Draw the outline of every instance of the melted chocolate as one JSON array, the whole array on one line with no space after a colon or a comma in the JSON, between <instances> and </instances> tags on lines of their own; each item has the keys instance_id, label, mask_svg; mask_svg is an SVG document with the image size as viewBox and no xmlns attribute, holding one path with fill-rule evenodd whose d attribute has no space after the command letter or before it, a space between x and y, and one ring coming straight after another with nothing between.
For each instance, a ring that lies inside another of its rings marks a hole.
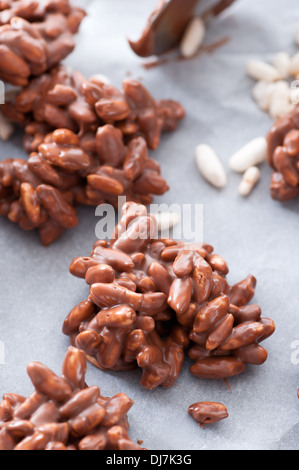
<instances>
[{"instance_id":1,"label":"melted chocolate","mask_svg":"<svg viewBox=\"0 0 299 470\"><path fill-rule=\"evenodd\" d=\"M158 55L167 51L176 46L181 38L188 23L191 19L194 13L194 10L198 0L163 0L157 7L151 15L147 22L146 26L139 40L135 42L129 41L130 46L136 54L142 57L148 57L154 54Z\"/></svg>"}]
</instances>

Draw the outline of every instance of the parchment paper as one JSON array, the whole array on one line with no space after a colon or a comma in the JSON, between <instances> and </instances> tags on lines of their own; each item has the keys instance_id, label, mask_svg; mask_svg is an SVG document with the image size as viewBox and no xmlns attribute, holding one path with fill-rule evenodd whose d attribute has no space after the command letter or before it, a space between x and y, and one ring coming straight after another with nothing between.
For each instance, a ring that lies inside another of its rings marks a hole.
<instances>
[{"instance_id":1,"label":"parchment paper","mask_svg":"<svg viewBox=\"0 0 299 470\"><path fill-rule=\"evenodd\" d=\"M258 110L251 98L253 83L245 74L245 65L249 58L256 57L270 60L274 53L281 51L296 52L292 34L299 17L298 2L294 0L276 1L240 0L212 24L206 38L207 45L229 34L231 41L211 55L205 54L187 62L175 62L147 71L142 67L142 60L133 54L126 41L126 37L137 38L156 0L92 0L77 2L87 8L88 13L77 39L77 48L66 62L86 75L105 73L117 87L126 75L142 80L156 98L171 98L179 100L186 108L187 116L177 132L163 137L160 148L152 155L160 162L171 189L157 202L204 204L204 238L228 261L230 269L229 281L233 284L252 272L259 280L254 301L262 306L264 316L274 318L278 332L264 344L269 352L268 361L261 367L250 366L243 375L229 380L231 392L224 382L202 381L190 375L187 362L175 386L169 390L146 391L139 386L140 373L104 373L89 365L87 379L89 385L99 385L106 397L123 391L136 402L129 414L132 439L142 439L148 449L298 449L298 427L299 405L297 394L299 383L299 367L291 357L296 357L295 342L299 340L299 285L298 266L299 200L282 205L272 200L269 195L270 168L262 166L262 181L247 200L237 195L240 176L228 171L228 160L231 154L253 138L264 135L271 125L270 117ZM0 223L0 339L5 347L5 364L0 365L0 393L13 392L26 395L32 392L32 386L26 374L26 365L33 360L42 361L58 373L69 341L61 332L63 320L75 304L87 296L87 288L82 280L75 279L68 272L68 266L75 256L88 255L95 240L95 225L97 221L93 208L81 207L79 211L80 224L48 249L41 247L36 233L26 233L2 217ZM223 160L229 176L228 187L221 191L214 189L198 175L194 160L194 148L199 143L211 144ZM201 400L223 402L228 408L230 416L227 420L202 430L187 414L188 405ZM9 143L0 143L0 158L23 158L25 154L21 148L21 137L18 133Z\"/></svg>"}]
</instances>

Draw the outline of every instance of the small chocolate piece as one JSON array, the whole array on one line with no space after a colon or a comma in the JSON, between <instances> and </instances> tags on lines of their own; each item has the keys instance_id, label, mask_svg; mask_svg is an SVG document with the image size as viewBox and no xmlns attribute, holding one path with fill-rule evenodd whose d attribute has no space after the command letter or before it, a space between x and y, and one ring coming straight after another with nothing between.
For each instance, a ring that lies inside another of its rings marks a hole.
<instances>
[{"instance_id":1,"label":"small chocolate piece","mask_svg":"<svg viewBox=\"0 0 299 470\"><path fill-rule=\"evenodd\" d=\"M58 377L55 373L42 364L37 362L30 363L27 368L29 376L35 388L34 392L27 398L13 394L5 394L0 405L0 450L141 450L140 446L131 441L128 435L128 424L127 413L134 403L125 394L121 393L111 398L105 398L101 396L99 388L95 386L89 387L85 384L86 362L85 354L77 349L70 346L64 360L62 377Z\"/></svg>"},{"instance_id":2,"label":"small chocolate piece","mask_svg":"<svg viewBox=\"0 0 299 470\"><path fill-rule=\"evenodd\" d=\"M292 112L275 123L269 132L267 137L268 143L268 163L274 170L271 181L271 194L274 199L283 202L291 200L299 196L299 105Z\"/></svg>"},{"instance_id":3,"label":"small chocolate piece","mask_svg":"<svg viewBox=\"0 0 299 470\"><path fill-rule=\"evenodd\" d=\"M168 388L176 382L184 363L186 350L194 362L189 371L201 379L224 379L242 373L248 364L262 364L267 358L267 351L258 344L275 331L273 320L261 318L261 309L256 305L247 305L254 296L256 279L249 275L245 280L230 287L226 279L229 267L219 255L214 254L211 245L190 245L170 239L158 239L156 219L146 211L144 206L131 202L124 206L121 219L110 242L102 240L97 241L90 256L75 258L70 267L72 275L85 279L90 289L88 298L73 309L64 322L63 332L69 336L73 345L85 351L89 360L102 370L127 370L137 367L142 369L141 385L150 390L160 386Z\"/></svg>"},{"instance_id":4,"label":"small chocolate piece","mask_svg":"<svg viewBox=\"0 0 299 470\"><path fill-rule=\"evenodd\" d=\"M135 42L129 40L129 43L133 51L138 55L142 57L148 57L152 55L159 55L169 50L178 44L183 34L186 27L193 16L198 0L160 0L157 7L151 15L147 22L147 24L139 40Z\"/></svg>"},{"instance_id":5,"label":"small chocolate piece","mask_svg":"<svg viewBox=\"0 0 299 470\"><path fill-rule=\"evenodd\" d=\"M201 426L209 424L213 424L228 418L228 413L227 409L223 404L214 402L199 402L192 405L188 408L188 412L191 417Z\"/></svg>"}]
</instances>

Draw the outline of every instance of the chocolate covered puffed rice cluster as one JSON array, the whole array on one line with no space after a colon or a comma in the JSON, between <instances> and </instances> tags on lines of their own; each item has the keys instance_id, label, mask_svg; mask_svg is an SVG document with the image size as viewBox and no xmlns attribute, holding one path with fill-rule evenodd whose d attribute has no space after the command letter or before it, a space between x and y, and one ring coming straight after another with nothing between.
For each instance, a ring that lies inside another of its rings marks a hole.
<instances>
[{"instance_id":1,"label":"chocolate covered puffed rice cluster","mask_svg":"<svg viewBox=\"0 0 299 470\"><path fill-rule=\"evenodd\" d=\"M94 151L96 146L95 137L95 132L98 127L108 124L121 132L126 142L137 136L142 136L150 149L156 149L159 145L162 132L175 130L179 122L184 116L184 110L177 102L170 100L164 100L156 101L142 84L132 79L124 79L122 91L94 77L87 81L79 72L73 72L64 66L60 66L47 73L33 80L11 101L2 106L2 112L7 118L24 126L25 132L25 148L28 152L35 151L48 133L60 128L66 128L79 134L83 145Z\"/></svg>"},{"instance_id":2,"label":"chocolate covered puffed rice cluster","mask_svg":"<svg viewBox=\"0 0 299 470\"><path fill-rule=\"evenodd\" d=\"M85 15L84 10L70 6L69 0L49 0L40 6L40 1L31 1L18 0L14 1L0 1L0 80L19 86L26 86L31 76L39 76L57 64L72 52L75 46L73 36L78 30L81 22Z\"/></svg>"},{"instance_id":3,"label":"chocolate covered puffed rice cluster","mask_svg":"<svg viewBox=\"0 0 299 470\"><path fill-rule=\"evenodd\" d=\"M249 304L254 294L256 280L252 275L234 286L229 286L226 277L228 270L226 262L218 255L214 254L211 245L191 245L169 239L157 239L156 219L149 214L144 206L128 202L123 208L122 217L110 241L101 240L95 243L91 256L76 258L71 264L70 273L85 280L90 286L90 296L74 308L64 322L63 331L70 336L72 344L85 351L90 361L103 370L128 370L139 366L143 371L141 383L148 390L158 386L169 387L174 384L179 375L185 359L185 350L194 362L189 371L197 377L211 379L227 378L242 373L248 364L261 365L267 358L267 352L259 343L273 334L275 327L272 320L261 317L260 306Z\"/></svg>"},{"instance_id":4,"label":"chocolate covered puffed rice cluster","mask_svg":"<svg viewBox=\"0 0 299 470\"><path fill-rule=\"evenodd\" d=\"M2 109L7 118L23 126L25 130L24 146L30 154L28 161L19 159L0 162L0 213L27 230L39 229L43 244L48 245L61 236L64 230L77 226L76 205L83 204L96 206L106 202L117 206L118 196L125 196L129 200L150 204L153 195L163 195L168 189L168 185L160 173L160 165L148 156L148 148L155 149L159 145L161 132L174 130L184 115L184 109L177 103L170 100L155 101L146 89L139 82L128 79L124 81L122 91L95 78L88 81L78 72L70 72L66 67L58 66L50 72L31 81L29 85L20 92L12 102L4 104Z\"/></svg>"},{"instance_id":5,"label":"chocolate covered puffed rice cluster","mask_svg":"<svg viewBox=\"0 0 299 470\"><path fill-rule=\"evenodd\" d=\"M132 442L128 436L128 425L127 413L134 403L125 394L121 393L111 398L103 398L97 386L88 387L85 382L86 364L85 354L77 349L70 347L65 357L62 370L62 378L58 376L44 365L37 362L30 363L27 368L28 374L35 388L34 392L27 398L11 393L3 395L3 400L0 404L0 450L140 450L140 446Z\"/></svg>"},{"instance_id":6,"label":"chocolate covered puffed rice cluster","mask_svg":"<svg viewBox=\"0 0 299 470\"><path fill-rule=\"evenodd\" d=\"M274 199L283 202L293 199L299 196L299 106L297 106L294 111L278 121L273 125L267 137L268 141L268 163L274 170L271 183L271 194Z\"/></svg>"},{"instance_id":7,"label":"chocolate covered puffed rice cluster","mask_svg":"<svg viewBox=\"0 0 299 470\"><path fill-rule=\"evenodd\" d=\"M117 206L119 196L125 196L130 200L135 200L150 204L153 194L163 194L168 188L166 181L161 177L159 164L149 158L146 142L142 137L135 137L125 147L121 132L109 124L97 130L95 138L95 153L89 151L76 134L66 129L60 129L47 136L36 152L30 154L28 161L19 159L14 160L10 159L0 162L0 215L8 217L10 221L16 223L24 230L38 229L42 243L47 246L60 237L65 230L75 227L78 222L76 208L77 204L96 205L106 202Z\"/></svg>"}]
</instances>

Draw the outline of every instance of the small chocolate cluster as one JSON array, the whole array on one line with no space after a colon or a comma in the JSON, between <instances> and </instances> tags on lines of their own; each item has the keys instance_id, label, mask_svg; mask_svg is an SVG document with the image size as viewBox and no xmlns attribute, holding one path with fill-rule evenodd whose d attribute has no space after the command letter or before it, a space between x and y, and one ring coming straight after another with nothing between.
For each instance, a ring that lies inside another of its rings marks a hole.
<instances>
[{"instance_id":1,"label":"small chocolate cluster","mask_svg":"<svg viewBox=\"0 0 299 470\"><path fill-rule=\"evenodd\" d=\"M226 262L218 255L214 254L211 245L187 244L157 237L157 226L155 216L147 214L145 206L130 202L124 206L121 219L115 230L110 242L100 240L95 243L90 257L80 257L73 260L69 270L73 275L85 279L90 288L89 297L74 308L64 322L63 332L71 338L71 343L84 351L91 362L103 370L130 370L137 366L142 369L141 385L150 390L158 386L167 388L173 385L180 374L185 358L185 350L194 361L190 369L191 373L199 378L218 379L231 377L242 373L248 364L260 365L267 360L267 352L259 343L271 336L275 329L273 320L261 317L261 308L256 305L248 305L254 294L256 280L252 275L234 286L229 286L226 277L228 270Z\"/></svg>"},{"instance_id":2,"label":"small chocolate cluster","mask_svg":"<svg viewBox=\"0 0 299 470\"><path fill-rule=\"evenodd\" d=\"M67 68L60 66L35 79L21 91L13 103L3 105L3 112L11 119L25 127L25 148L30 153L29 160L11 159L0 162L0 214L5 216L25 230L38 229L43 244L48 245L60 237L64 231L77 225L76 205L81 204L96 206L105 202L117 206L119 196L146 204L152 203L152 195L163 195L168 189L168 185L160 173L160 165L148 156L148 148L155 149L159 145L161 132L174 130L185 112L178 103L170 100L156 102L143 85L133 80L125 80L121 91L96 79L88 81L78 72L70 73Z\"/></svg>"},{"instance_id":3,"label":"small chocolate cluster","mask_svg":"<svg viewBox=\"0 0 299 470\"><path fill-rule=\"evenodd\" d=\"M268 163L274 170L271 183L271 194L274 199L283 202L291 200L299 196L299 105L293 111L273 125L267 137L268 141Z\"/></svg>"},{"instance_id":4,"label":"small chocolate cluster","mask_svg":"<svg viewBox=\"0 0 299 470\"><path fill-rule=\"evenodd\" d=\"M5 0L0 2L0 80L19 86L26 86L31 76L39 76L57 64L73 51L75 45L73 36L78 30L85 13L82 9L70 6L69 0L48 0L44 2L20 0Z\"/></svg>"},{"instance_id":5,"label":"small chocolate cluster","mask_svg":"<svg viewBox=\"0 0 299 470\"><path fill-rule=\"evenodd\" d=\"M62 378L58 376L43 364L36 362L30 363L27 368L28 374L35 388L34 392L27 398L11 393L3 395L3 400L0 404L0 450L141 450L140 446L132 442L128 436L128 422L127 413L134 403L125 394L121 393L111 398L102 397L97 386L88 387L85 383L86 363L85 354L77 349L70 347L65 357L62 370Z\"/></svg>"}]
</instances>

